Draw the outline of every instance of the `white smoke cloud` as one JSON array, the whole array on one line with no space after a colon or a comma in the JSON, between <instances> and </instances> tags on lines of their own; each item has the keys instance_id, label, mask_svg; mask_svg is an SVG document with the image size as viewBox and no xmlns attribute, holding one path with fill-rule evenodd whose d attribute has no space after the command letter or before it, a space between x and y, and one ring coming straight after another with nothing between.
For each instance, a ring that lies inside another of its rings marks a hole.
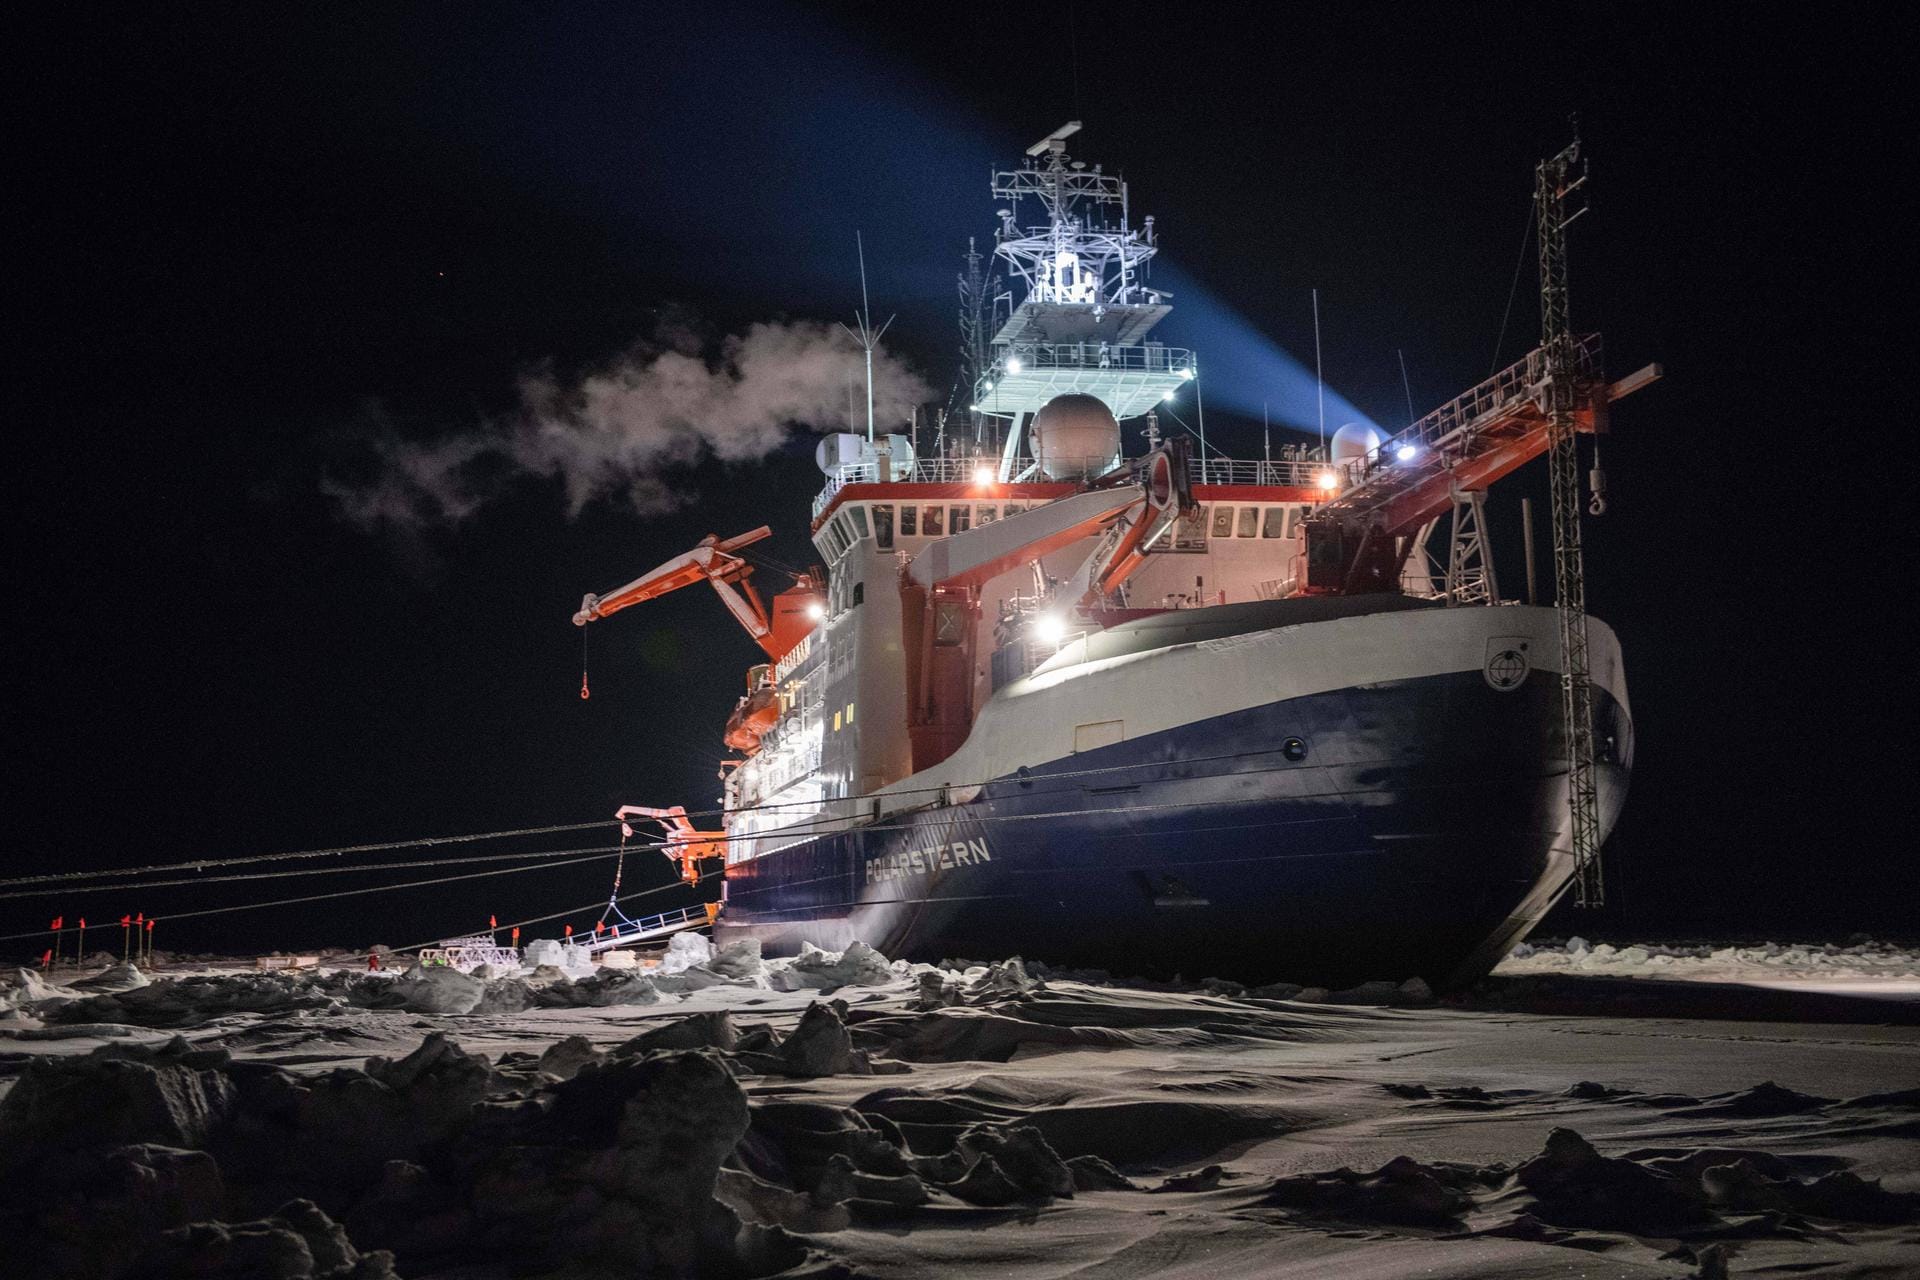
<instances>
[{"instance_id":1,"label":"white smoke cloud","mask_svg":"<svg viewBox=\"0 0 1920 1280\"><path fill-rule=\"evenodd\" d=\"M731 464L758 460L778 449L795 429L828 430L845 427L849 384L858 392L865 378L863 353L842 330L822 322L761 323L724 340L711 358L683 337L639 343L618 359L573 379L540 369L521 378L519 413L476 430L422 444L386 436L376 444L378 468L371 482L356 485L328 479L322 485L345 518L364 527L458 523L519 478L559 478L572 516L594 501L618 495L643 514L671 510L681 500L669 474L712 457ZM913 408L931 398L931 388L898 357L876 349L873 369L876 422L884 429L904 423Z\"/></svg>"}]
</instances>

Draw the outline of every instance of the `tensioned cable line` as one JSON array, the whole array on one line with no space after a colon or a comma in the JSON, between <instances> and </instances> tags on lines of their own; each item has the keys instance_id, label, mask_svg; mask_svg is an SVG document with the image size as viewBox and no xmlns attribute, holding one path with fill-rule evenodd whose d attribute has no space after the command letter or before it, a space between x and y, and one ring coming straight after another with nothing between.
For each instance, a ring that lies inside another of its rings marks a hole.
<instances>
[{"instance_id":1,"label":"tensioned cable line","mask_svg":"<svg viewBox=\"0 0 1920 1280\"><path fill-rule=\"evenodd\" d=\"M447 858L381 863L366 866L313 868L207 876L193 876L157 881L133 881L106 885L58 886L0 893L0 900L120 891L132 892L181 885L204 885L259 880L377 872L445 865L467 865L506 861L553 858L585 854L616 855L621 846L616 844L541 851L525 851Z\"/></svg>"},{"instance_id":2,"label":"tensioned cable line","mask_svg":"<svg viewBox=\"0 0 1920 1280\"><path fill-rule=\"evenodd\" d=\"M0 888L28 884L90 879L118 875L136 875L342 855L446 844L468 843L528 835L560 833L616 825L616 819L609 819L461 835L427 837L405 840L219 859L201 859L139 867L42 874L0 880Z\"/></svg>"},{"instance_id":3,"label":"tensioned cable line","mask_svg":"<svg viewBox=\"0 0 1920 1280\"><path fill-rule=\"evenodd\" d=\"M617 825L617 819L610 819L464 835L428 837L409 840L220 859L201 859L131 868L107 868L0 879L0 889L29 884L63 883L117 876L130 876L350 854L443 844L466 843L517 836L565 832ZM936 785L887 791L881 794L890 798L988 786L995 782L1021 781L1013 774L974 782L948 782ZM803 802L771 802L757 805L689 811L687 818L720 817L801 807ZM1115 765L1034 775L1029 781L1036 782L1102 775L1150 767L1153 761L1139 764ZM1188 758L1181 763L1195 764L1278 753L1281 747Z\"/></svg>"},{"instance_id":4,"label":"tensioned cable line","mask_svg":"<svg viewBox=\"0 0 1920 1280\"><path fill-rule=\"evenodd\" d=\"M613 855L597 854L591 856L557 862L505 868L393 884L341 890L259 903L250 903L180 912L148 918L168 922L228 913L257 910L376 893L395 891L551 868L605 859ZM41 929L10 935L0 935L0 942L46 935L48 929ZM664 888L679 887L678 881Z\"/></svg>"}]
</instances>

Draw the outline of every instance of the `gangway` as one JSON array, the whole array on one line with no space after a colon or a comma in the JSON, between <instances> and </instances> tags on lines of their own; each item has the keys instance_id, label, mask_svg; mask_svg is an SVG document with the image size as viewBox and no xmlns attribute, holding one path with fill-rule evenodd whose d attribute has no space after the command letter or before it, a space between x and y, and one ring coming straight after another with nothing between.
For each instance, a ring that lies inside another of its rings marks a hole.
<instances>
[{"instance_id":1,"label":"gangway","mask_svg":"<svg viewBox=\"0 0 1920 1280\"><path fill-rule=\"evenodd\" d=\"M603 926L597 926L595 934L582 945L590 955L596 955L615 948L665 937L691 929L708 927L717 913L718 903L709 903L632 920L623 918Z\"/></svg>"},{"instance_id":2,"label":"gangway","mask_svg":"<svg viewBox=\"0 0 1920 1280\"><path fill-rule=\"evenodd\" d=\"M1413 535L1424 524L1451 510L1459 492L1480 491L1548 451L1553 423L1541 400L1550 369L1544 346L1402 430L1362 457L1329 466L1320 482L1332 495L1307 521L1309 593L1385 590L1396 584ZM1598 334L1566 339L1573 382L1572 430L1582 434L1604 432L1610 404L1658 379L1662 372L1657 363L1612 383L1603 378Z\"/></svg>"}]
</instances>

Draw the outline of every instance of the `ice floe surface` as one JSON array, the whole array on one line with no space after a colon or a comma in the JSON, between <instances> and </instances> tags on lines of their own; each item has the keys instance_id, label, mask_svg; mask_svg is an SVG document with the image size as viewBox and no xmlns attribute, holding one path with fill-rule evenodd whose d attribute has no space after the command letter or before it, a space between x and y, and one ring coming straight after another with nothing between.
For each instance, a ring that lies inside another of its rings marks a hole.
<instances>
[{"instance_id":1,"label":"ice floe surface","mask_svg":"<svg viewBox=\"0 0 1920 1280\"><path fill-rule=\"evenodd\" d=\"M649 969L541 965L510 973L344 967L266 974L218 964L154 975L101 970L76 978L0 972L0 1179L31 1192L0 1199L0 1242L31 1245L14 1275L492 1278L525 1275L927 1276L1608 1276L1920 1275L1920 1031L1906 1006L1865 1005L1858 1021L1715 1021L1473 1008L1391 980L1341 993L1216 982L1116 986L1013 961L955 969L895 963L864 947L767 961L751 943L712 950L702 939ZM1584 976L1572 947L1536 950L1556 991L1632 975ZM1859 960L1893 967L1883 947Z\"/></svg>"},{"instance_id":2,"label":"ice floe surface","mask_svg":"<svg viewBox=\"0 0 1920 1280\"><path fill-rule=\"evenodd\" d=\"M1859 994L1920 994L1920 950L1861 937L1845 943L1760 943L1751 945L1650 943L1613 944L1575 936L1566 940L1545 939L1518 945L1496 971L1502 975L1577 974L1796 987Z\"/></svg>"}]
</instances>

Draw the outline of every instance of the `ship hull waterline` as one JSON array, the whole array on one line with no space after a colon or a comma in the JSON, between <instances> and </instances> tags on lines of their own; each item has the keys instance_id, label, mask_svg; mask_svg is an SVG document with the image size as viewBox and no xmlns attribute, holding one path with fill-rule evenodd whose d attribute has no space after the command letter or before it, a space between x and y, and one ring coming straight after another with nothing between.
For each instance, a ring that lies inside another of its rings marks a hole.
<instances>
[{"instance_id":1,"label":"ship hull waterline","mask_svg":"<svg viewBox=\"0 0 1920 1280\"><path fill-rule=\"evenodd\" d=\"M1030 765L991 780L965 802L893 811L866 825L797 842L729 868L717 942L756 936L767 955L794 954L804 942L837 949L859 939L892 957L923 961L1022 957L1124 974L1338 985L1419 977L1441 990L1480 978L1552 907L1572 874L1559 673L1539 666L1498 669L1490 665L1335 688L1265 702ZM1600 682L1593 688L1602 838L1624 804L1632 755L1632 725L1625 699Z\"/></svg>"}]
</instances>

